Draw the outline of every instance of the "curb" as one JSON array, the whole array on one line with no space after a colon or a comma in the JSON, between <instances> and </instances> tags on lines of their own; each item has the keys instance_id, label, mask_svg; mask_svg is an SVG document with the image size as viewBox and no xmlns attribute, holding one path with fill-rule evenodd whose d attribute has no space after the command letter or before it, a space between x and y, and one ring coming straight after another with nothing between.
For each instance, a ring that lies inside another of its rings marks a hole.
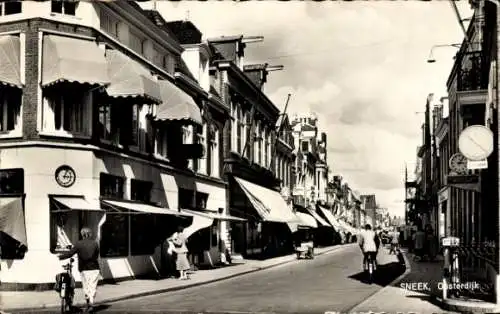
<instances>
[{"instance_id":1,"label":"curb","mask_svg":"<svg viewBox=\"0 0 500 314\"><path fill-rule=\"evenodd\" d=\"M388 287L394 286L396 285L406 277L411 271L411 266L405 254L401 251L399 251L399 255L402 255L405 263L405 272L399 276L387 285L366 298L364 301L358 304L348 311L348 313L360 313L360 311L356 309L361 308L362 308L364 304L367 304L374 299L378 297L378 295L388 289Z\"/></svg>"},{"instance_id":2,"label":"curb","mask_svg":"<svg viewBox=\"0 0 500 314\"><path fill-rule=\"evenodd\" d=\"M436 298L437 303L443 308L447 310L465 313L500 313L500 308L497 304L484 302L465 301L459 300L448 299L444 300L441 298Z\"/></svg>"},{"instance_id":3,"label":"curb","mask_svg":"<svg viewBox=\"0 0 500 314\"><path fill-rule=\"evenodd\" d=\"M160 289L136 293L131 293L115 297L105 298L99 300L99 303L112 303L125 300L155 295L170 292L177 291L227 280L237 277L256 272L276 267L290 263L297 260L294 254L290 255L290 259L282 262L261 267L255 267L255 268L230 275L208 280L181 286ZM48 309L59 306L59 304L45 304L37 307L19 308L6 308L2 311L31 312L36 312L42 309ZM319 256L342 249L355 244L346 244L342 245L337 245L320 253L316 253L315 256ZM86 304L76 302L75 307L81 307ZM0 314L2 313L0 309Z\"/></svg>"}]
</instances>

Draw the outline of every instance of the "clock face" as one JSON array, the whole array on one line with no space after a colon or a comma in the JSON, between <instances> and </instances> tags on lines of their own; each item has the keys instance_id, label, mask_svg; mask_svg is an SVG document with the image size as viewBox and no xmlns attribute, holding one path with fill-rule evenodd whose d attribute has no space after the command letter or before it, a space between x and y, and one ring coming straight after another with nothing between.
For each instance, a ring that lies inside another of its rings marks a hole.
<instances>
[{"instance_id":1,"label":"clock face","mask_svg":"<svg viewBox=\"0 0 500 314\"><path fill-rule=\"evenodd\" d=\"M69 166L65 165L63 165L58 168L55 173L55 177L56 181L60 186L65 187L69 187L73 185L75 183L76 177L75 171Z\"/></svg>"},{"instance_id":2,"label":"clock face","mask_svg":"<svg viewBox=\"0 0 500 314\"><path fill-rule=\"evenodd\" d=\"M454 154L450 159L450 169L458 173L466 173L468 169L467 166L467 160L465 156L459 153L458 154Z\"/></svg>"}]
</instances>

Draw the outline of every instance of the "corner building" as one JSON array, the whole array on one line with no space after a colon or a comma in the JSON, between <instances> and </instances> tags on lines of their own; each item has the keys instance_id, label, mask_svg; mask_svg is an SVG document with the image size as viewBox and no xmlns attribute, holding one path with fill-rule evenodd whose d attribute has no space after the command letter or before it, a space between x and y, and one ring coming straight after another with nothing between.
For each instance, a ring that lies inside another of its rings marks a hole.
<instances>
[{"instance_id":1,"label":"corner building","mask_svg":"<svg viewBox=\"0 0 500 314\"><path fill-rule=\"evenodd\" d=\"M57 255L78 239L80 228L85 225L92 228L100 240L103 277L107 280L118 280L165 272L166 247L165 240L180 224L191 229L192 234L207 229L206 248L199 249L214 262L220 258L220 250L231 243L225 225L218 222L227 218L226 195L227 183L221 178L224 114L220 114L217 123L209 122L200 108L222 106L221 100L210 92L210 86L201 87L181 58L184 49L166 27L161 27L144 11L133 2L16 1L0 3L4 15L0 16L0 48L5 56L0 59L0 110L1 114L0 155L0 204L8 226L18 231L2 230L0 241L2 248L2 289L51 289L55 274L62 270ZM211 144L199 137L209 124ZM200 173L199 169L209 165L214 171ZM213 158L206 159L208 150Z\"/></svg>"}]
</instances>

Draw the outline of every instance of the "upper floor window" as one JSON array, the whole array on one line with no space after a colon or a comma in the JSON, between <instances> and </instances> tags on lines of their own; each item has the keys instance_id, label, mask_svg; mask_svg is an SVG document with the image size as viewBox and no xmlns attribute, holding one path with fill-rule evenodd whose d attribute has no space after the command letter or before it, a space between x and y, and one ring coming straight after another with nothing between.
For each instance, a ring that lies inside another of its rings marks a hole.
<instances>
[{"instance_id":1,"label":"upper floor window","mask_svg":"<svg viewBox=\"0 0 500 314\"><path fill-rule=\"evenodd\" d=\"M214 125L212 125L210 136L209 147L206 151L210 153L207 157L207 164L209 168L207 170L208 174L214 177L220 177L219 168L220 153L219 140L219 132L218 128Z\"/></svg>"},{"instance_id":2,"label":"upper floor window","mask_svg":"<svg viewBox=\"0 0 500 314\"><path fill-rule=\"evenodd\" d=\"M131 179L131 200L141 201L142 202L149 203L151 200L151 195L152 191L153 183L148 181L144 181L133 179Z\"/></svg>"},{"instance_id":3,"label":"upper floor window","mask_svg":"<svg viewBox=\"0 0 500 314\"><path fill-rule=\"evenodd\" d=\"M108 33L116 38L119 38L119 24L118 20L112 17L102 10L100 12L100 25L101 29Z\"/></svg>"},{"instance_id":4,"label":"upper floor window","mask_svg":"<svg viewBox=\"0 0 500 314\"><path fill-rule=\"evenodd\" d=\"M140 54L143 54L144 52L144 40L138 35L132 32L130 32L129 35L129 48Z\"/></svg>"},{"instance_id":5,"label":"upper floor window","mask_svg":"<svg viewBox=\"0 0 500 314\"><path fill-rule=\"evenodd\" d=\"M208 125L206 121L203 121L203 126L198 128L196 143L200 144L204 147L205 151L205 156L202 157L197 159L197 165L196 170L201 173L203 174L207 174L207 164L208 160L207 155L208 148L207 137L207 133Z\"/></svg>"},{"instance_id":6,"label":"upper floor window","mask_svg":"<svg viewBox=\"0 0 500 314\"><path fill-rule=\"evenodd\" d=\"M307 152L309 149L309 142L305 141L303 141L302 144L302 150L303 152Z\"/></svg>"},{"instance_id":7,"label":"upper floor window","mask_svg":"<svg viewBox=\"0 0 500 314\"><path fill-rule=\"evenodd\" d=\"M64 131L72 134L85 135L89 135L90 131L90 125L88 122L91 115L91 102L90 104L91 93L68 85L64 87L44 90L45 105L44 112L44 131Z\"/></svg>"},{"instance_id":8,"label":"upper floor window","mask_svg":"<svg viewBox=\"0 0 500 314\"><path fill-rule=\"evenodd\" d=\"M51 11L52 13L56 13L75 16L74 15L76 14L76 9L78 5L78 1L64 0L60 0L58 1L51 1Z\"/></svg>"},{"instance_id":9,"label":"upper floor window","mask_svg":"<svg viewBox=\"0 0 500 314\"><path fill-rule=\"evenodd\" d=\"M179 188L178 191L178 207L181 209L191 209L195 207L195 194L194 190Z\"/></svg>"},{"instance_id":10,"label":"upper floor window","mask_svg":"<svg viewBox=\"0 0 500 314\"><path fill-rule=\"evenodd\" d=\"M244 139L243 137L244 131L243 114L241 109L238 105L236 112L236 148L238 153L242 153L243 146L242 144Z\"/></svg>"},{"instance_id":11,"label":"upper floor window","mask_svg":"<svg viewBox=\"0 0 500 314\"><path fill-rule=\"evenodd\" d=\"M5 87L0 89L0 132L7 132L15 130L19 130L21 126L21 119L20 115L22 98L22 90L15 88Z\"/></svg>"},{"instance_id":12,"label":"upper floor window","mask_svg":"<svg viewBox=\"0 0 500 314\"><path fill-rule=\"evenodd\" d=\"M104 173L100 173L100 196L107 197L111 197L120 199L124 199L124 185L125 179L122 177L112 175Z\"/></svg>"},{"instance_id":13,"label":"upper floor window","mask_svg":"<svg viewBox=\"0 0 500 314\"><path fill-rule=\"evenodd\" d=\"M24 194L24 170L20 168L14 169L4 169L0 170L0 194Z\"/></svg>"},{"instance_id":14,"label":"upper floor window","mask_svg":"<svg viewBox=\"0 0 500 314\"><path fill-rule=\"evenodd\" d=\"M163 128L157 128L156 131L155 136L156 134L156 141L155 139L156 144L155 153L156 155L163 158L167 158L168 156L168 152L167 147L168 143L167 136L167 131Z\"/></svg>"},{"instance_id":15,"label":"upper floor window","mask_svg":"<svg viewBox=\"0 0 500 314\"><path fill-rule=\"evenodd\" d=\"M158 47L154 47L153 50L152 61L156 66L165 68L165 57Z\"/></svg>"},{"instance_id":16,"label":"upper floor window","mask_svg":"<svg viewBox=\"0 0 500 314\"><path fill-rule=\"evenodd\" d=\"M18 14L22 12L22 2L20 1L8 1L2 0L4 1L0 1L0 16L7 15Z\"/></svg>"},{"instance_id":17,"label":"upper floor window","mask_svg":"<svg viewBox=\"0 0 500 314\"><path fill-rule=\"evenodd\" d=\"M270 133L267 127L264 127L264 138L265 142L264 161L264 166L267 167L269 166L270 156Z\"/></svg>"}]
</instances>

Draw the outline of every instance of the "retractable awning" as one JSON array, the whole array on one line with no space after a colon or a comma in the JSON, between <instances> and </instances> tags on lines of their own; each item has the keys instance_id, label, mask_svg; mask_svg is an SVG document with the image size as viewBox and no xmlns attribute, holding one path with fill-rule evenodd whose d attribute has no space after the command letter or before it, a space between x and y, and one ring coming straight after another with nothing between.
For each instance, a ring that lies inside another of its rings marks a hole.
<instances>
[{"instance_id":1,"label":"retractable awning","mask_svg":"<svg viewBox=\"0 0 500 314\"><path fill-rule=\"evenodd\" d=\"M53 197L52 199L55 203L57 210L53 210L52 212L65 212L74 210L91 211L104 212L104 210L100 208L99 204L93 204L88 201L83 197L69 197L60 196L58 197Z\"/></svg>"},{"instance_id":2,"label":"retractable awning","mask_svg":"<svg viewBox=\"0 0 500 314\"><path fill-rule=\"evenodd\" d=\"M266 188L239 178L235 177L236 181L242 189L255 209L259 214L263 221L279 222L283 223L300 222L297 217L293 212L291 207L288 205L279 192L271 190Z\"/></svg>"},{"instance_id":3,"label":"retractable awning","mask_svg":"<svg viewBox=\"0 0 500 314\"><path fill-rule=\"evenodd\" d=\"M296 212L295 214L297 217L298 222L291 222L287 223L287 224L292 232L296 232L299 228L315 228L319 227L314 217L308 214L300 212Z\"/></svg>"},{"instance_id":4,"label":"retractable awning","mask_svg":"<svg viewBox=\"0 0 500 314\"><path fill-rule=\"evenodd\" d=\"M156 116L156 120L162 121L181 120L185 120L194 122L200 125L202 124L201 110L195 102L193 98L187 94L177 86L170 82L165 80L160 80L158 83L160 87L162 103L158 108Z\"/></svg>"},{"instance_id":5,"label":"retractable awning","mask_svg":"<svg viewBox=\"0 0 500 314\"><path fill-rule=\"evenodd\" d=\"M108 49L106 52L106 56L108 73L111 83L106 89L108 96L116 98L143 98L158 103L162 103L160 87L151 74L146 68L117 50Z\"/></svg>"},{"instance_id":6,"label":"retractable awning","mask_svg":"<svg viewBox=\"0 0 500 314\"><path fill-rule=\"evenodd\" d=\"M24 211L21 197L0 197L0 232L3 232L20 243L27 247L27 238Z\"/></svg>"},{"instance_id":7,"label":"retractable awning","mask_svg":"<svg viewBox=\"0 0 500 314\"><path fill-rule=\"evenodd\" d=\"M200 211L185 209L181 209L181 212L185 212L185 213L193 215L197 215L208 218L220 220L225 221L239 221L243 222L248 220L241 218L229 215L221 214L217 212L205 211Z\"/></svg>"},{"instance_id":8,"label":"retractable awning","mask_svg":"<svg viewBox=\"0 0 500 314\"><path fill-rule=\"evenodd\" d=\"M46 35L43 37L42 74L42 80L41 85L46 86L65 81L91 84L104 86L110 83L106 61L103 50L99 48L96 42L89 40L53 35Z\"/></svg>"},{"instance_id":9,"label":"retractable awning","mask_svg":"<svg viewBox=\"0 0 500 314\"><path fill-rule=\"evenodd\" d=\"M307 209L308 212L318 221L319 225L328 227L332 227L332 225L330 224L321 217L316 211L311 209Z\"/></svg>"},{"instance_id":10,"label":"retractable awning","mask_svg":"<svg viewBox=\"0 0 500 314\"><path fill-rule=\"evenodd\" d=\"M0 84L8 85L14 87L22 88L21 78L20 59L20 40L19 36L5 35L0 37Z\"/></svg>"},{"instance_id":11,"label":"retractable awning","mask_svg":"<svg viewBox=\"0 0 500 314\"><path fill-rule=\"evenodd\" d=\"M346 231L345 229L340 223L329 210L320 206L318 206L321 212L332 226L338 231Z\"/></svg>"},{"instance_id":12,"label":"retractable awning","mask_svg":"<svg viewBox=\"0 0 500 314\"><path fill-rule=\"evenodd\" d=\"M140 213L149 214L172 215L177 216L192 217L192 215L186 213L182 213L178 211L166 208L158 207L146 204L141 203L123 202L119 201L103 200L102 202L115 208L116 209L124 209Z\"/></svg>"}]
</instances>

